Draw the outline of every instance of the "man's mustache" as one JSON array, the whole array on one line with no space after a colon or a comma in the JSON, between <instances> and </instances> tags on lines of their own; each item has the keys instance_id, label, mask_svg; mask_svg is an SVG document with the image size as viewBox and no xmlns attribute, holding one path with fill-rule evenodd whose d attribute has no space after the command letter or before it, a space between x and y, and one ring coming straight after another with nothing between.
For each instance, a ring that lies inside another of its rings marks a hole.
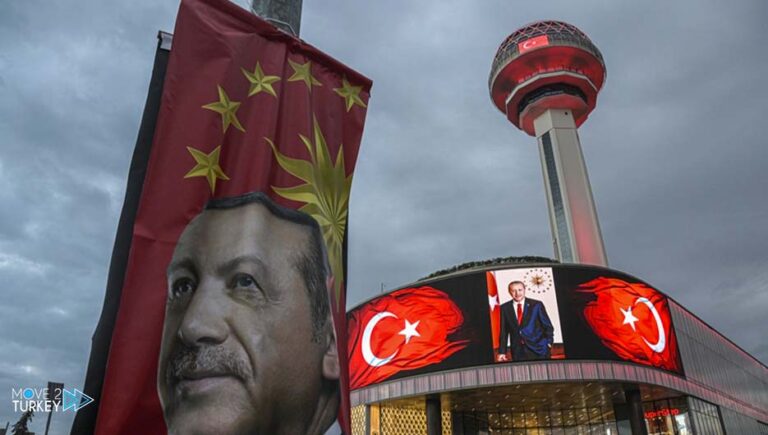
<instances>
[{"instance_id":1,"label":"man's mustache","mask_svg":"<svg viewBox=\"0 0 768 435\"><path fill-rule=\"evenodd\" d=\"M166 377L167 384L173 384L182 379L194 379L213 376L233 376L245 381L252 376L249 363L240 358L235 352L218 346L206 346L188 347L184 346L179 348L170 356L167 364Z\"/></svg>"}]
</instances>

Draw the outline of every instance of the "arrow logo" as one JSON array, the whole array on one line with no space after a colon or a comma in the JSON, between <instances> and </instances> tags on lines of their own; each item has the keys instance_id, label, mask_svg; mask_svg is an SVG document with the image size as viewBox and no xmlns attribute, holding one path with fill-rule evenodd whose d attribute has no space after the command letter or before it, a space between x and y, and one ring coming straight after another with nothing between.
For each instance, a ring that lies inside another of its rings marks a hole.
<instances>
[{"instance_id":1,"label":"arrow logo","mask_svg":"<svg viewBox=\"0 0 768 435\"><path fill-rule=\"evenodd\" d=\"M88 405L95 400L78 389L72 389L74 390L63 389L62 393L63 399L63 411L71 409L75 412Z\"/></svg>"}]
</instances>

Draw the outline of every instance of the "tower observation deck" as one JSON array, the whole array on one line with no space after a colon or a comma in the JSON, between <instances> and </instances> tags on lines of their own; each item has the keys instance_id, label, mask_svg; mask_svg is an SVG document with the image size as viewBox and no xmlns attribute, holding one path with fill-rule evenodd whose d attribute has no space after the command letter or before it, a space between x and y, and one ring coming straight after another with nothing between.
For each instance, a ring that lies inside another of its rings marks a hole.
<instances>
[{"instance_id":1,"label":"tower observation deck","mask_svg":"<svg viewBox=\"0 0 768 435\"><path fill-rule=\"evenodd\" d=\"M546 190L555 254L561 262L608 265L590 186L577 131L595 107L597 96L605 81L606 71L601 53L584 33L570 24L557 21L540 21L528 25L512 33L500 46L493 61L489 82L490 93L494 105L505 114L511 123L528 134L537 138Z\"/></svg>"}]
</instances>

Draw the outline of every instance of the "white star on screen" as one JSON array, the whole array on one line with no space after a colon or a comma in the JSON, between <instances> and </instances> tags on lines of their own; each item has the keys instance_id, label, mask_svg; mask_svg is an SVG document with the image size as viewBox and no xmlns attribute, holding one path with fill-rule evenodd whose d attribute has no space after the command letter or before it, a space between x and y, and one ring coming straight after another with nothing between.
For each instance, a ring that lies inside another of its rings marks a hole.
<instances>
[{"instance_id":1,"label":"white star on screen","mask_svg":"<svg viewBox=\"0 0 768 435\"><path fill-rule=\"evenodd\" d=\"M495 307L499 305L498 296L496 295L492 295L494 296L488 295L490 309L492 312L495 308Z\"/></svg>"},{"instance_id":2,"label":"white star on screen","mask_svg":"<svg viewBox=\"0 0 768 435\"><path fill-rule=\"evenodd\" d=\"M632 313L632 309L633 308L629 307L625 310L621 308L620 309L620 310L624 316L623 326L628 324L632 327L633 331L636 331L635 322L639 321L639 319L635 317Z\"/></svg>"},{"instance_id":3,"label":"white star on screen","mask_svg":"<svg viewBox=\"0 0 768 435\"><path fill-rule=\"evenodd\" d=\"M407 345L412 337L420 337L420 333L417 330L418 324L419 326L420 321L416 321L415 323L410 323L406 318L405 325L404 329L397 334L405 336L405 342Z\"/></svg>"}]
</instances>

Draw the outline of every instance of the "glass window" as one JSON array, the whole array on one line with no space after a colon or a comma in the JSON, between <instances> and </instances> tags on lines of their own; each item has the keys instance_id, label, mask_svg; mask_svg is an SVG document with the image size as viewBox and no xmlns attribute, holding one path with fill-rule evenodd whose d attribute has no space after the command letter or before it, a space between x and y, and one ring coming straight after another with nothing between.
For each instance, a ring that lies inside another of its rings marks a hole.
<instances>
[{"instance_id":1,"label":"glass window","mask_svg":"<svg viewBox=\"0 0 768 435\"><path fill-rule=\"evenodd\" d=\"M551 425L557 427L563 426L564 422L562 415L562 411L560 410L551 410L550 413L551 421Z\"/></svg>"},{"instance_id":2,"label":"glass window","mask_svg":"<svg viewBox=\"0 0 768 435\"><path fill-rule=\"evenodd\" d=\"M586 408L582 408L576 410L577 421L579 425L588 425L589 421L588 414L588 409Z\"/></svg>"},{"instance_id":3,"label":"glass window","mask_svg":"<svg viewBox=\"0 0 768 435\"><path fill-rule=\"evenodd\" d=\"M573 409L563 410L563 422L565 426L576 426L577 422L576 417L576 415Z\"/></svg>"},{"instance_id":4,"label":"glass window","mask_svg":"<svg viewBox=\"0 0 768 435\"><path fill-rule=\"evenodd\" d=\"M588 409L588 420L590 424L602 424L603 420L602 417L602 413L600 409L601 408L594 408L594 407Z\"/></svg>"},{"instance_id":5,"label":"glass window","mask_svg":"<svg viewBox=\"0 0 768 435\"><path fill-rule=\"evenodd\" d=\"M525 426L528 428L535 428L539 426L538 422L537 413L533 411L529 412L525 412Z\"/></svg>"},{"instance_id":6,"label":"glass window","mask_svg":"<svg viewBox=\"0 0 768 435\"><path fill-rule=\"evenodd\" d=\"M545 410L540 410L542 411L537 412L537 419L539 426L540 427L544 427L548 428L552 425L550 417L550 412Z\"/></svg>"},{"instance_id":7,"label":"glass window","mask_svg":"<svg viewBox=\"0 0 768 435\"><path fill-rule=\"evenodd\" d=\"M513 417L512 419L514 428L523 428L525 427L523 413L513 413Z\"/></svg>"},{"instance_id":8,"label":"glass window","mask_svg":"<svg viewBox=\"0 0 768 435\"><path fill-rule=\"evenodd\" d=\"M688 397L691 410L689 416L693 427L695 427L696 433L703 433L717 435L723 435L724 431L720 419L719 410L717 406L694 397Z\"/></svg>"}]
</instances>

